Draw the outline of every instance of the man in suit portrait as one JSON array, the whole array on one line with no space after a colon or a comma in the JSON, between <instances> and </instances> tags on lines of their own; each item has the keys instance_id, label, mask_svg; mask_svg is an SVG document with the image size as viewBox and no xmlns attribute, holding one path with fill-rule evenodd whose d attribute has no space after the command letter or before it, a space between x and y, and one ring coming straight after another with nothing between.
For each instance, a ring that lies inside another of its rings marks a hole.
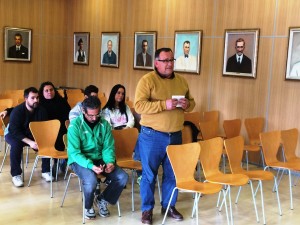
<instances>
[{"instance_id":1,"label":"man in suit portrait","mask_svg":"<svg viewBox=\"0 0 300 225\"><path fill-rule=\"evenodd\" d=\"M112 44L113 44L111 40L108 40L107 45L107 51L104 53L102 61L103 64L116 64L117 58L116 54L112 51Z\"/></svg>"},{"instance_id":2,"label":"man in suit portrait","mask_svg":"<svg viewBox=\"0 0 300 225\"><path fill-rule=\"evenodd\" d=\"M226 67L226 72L246 73L252 73L252 62L250 58L249 58L244 54L243 54L245 47L245 40L241 38L240 38L238 39L237 39L235 44L236 54L235 54L229 58L228 59Z\"/></svg>"},{"instance_id":3,"label":"man in suit portrait","mask_svg":"<svg viewBox=\"0 0 300 225\"><path fill-rule=\"evenodd\" d=\"M22 44L22 35L20 33L16 33L14 36L15 40L15 45L14 45L9 48L8 57L11 58L17 58L28 59L28 48L23 45Z\"/></svg>"},{"instance_id":4,"label":"man in suit portrait","mask_svg":"<svg viewBox=\"0 0 300 225\"><path fill-rule=\"evenodd\" d=\"M152 58L150 54L148 53L147 52L148 46L148 42L147 40L143 40L142 43L142 52L141 52L137 55L136 62L136 66L152 67Z\"/></svg>"},{"instance_id":5,"label":"man in suit portrait","mask_svg":"<svg viewBox=\"0 0 300 225\"><path fill-rule=\"evenodd\" d=\"M196 70L197 68L197 62L196 57L190 54L190 41L186 40L183 44L183 55L178 57L175 62L175 69L184 70Z\"/></svg>"}]
</instances>

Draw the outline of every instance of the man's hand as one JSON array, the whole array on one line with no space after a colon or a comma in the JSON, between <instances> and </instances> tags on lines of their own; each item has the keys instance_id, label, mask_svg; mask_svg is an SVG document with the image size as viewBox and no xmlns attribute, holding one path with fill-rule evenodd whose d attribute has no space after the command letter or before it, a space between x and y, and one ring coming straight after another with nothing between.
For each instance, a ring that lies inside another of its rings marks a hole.
<instances>
[{"instance_id":1,"label":"man's hand","mask_svg":"<svg viewBox=\"0 0 300 225\"><path fill-rule=\"evenodd\" d=\"M107 165L106 163L105 172L106 173L111 173L114 169L115 168L114 164L110 163L108 163Z\"/></svg>"},{"instance_id":2,"label":"man's hand","mask_svg":"<svg viewBox=\"0 0 300 225\"><path fill-rule=\"evenodd\" d=\"M189 106L189 100L185 98L180 98L182 99L179 99L178 103L181 105L182 109L187 109Z\"/></svg>"},{"instance_id":3,"label":"man's hand","mask_svg":"<svg viewBox=\"0 0 300 225\"><path fill-rule=\"evenodd\" d=\"M1 112L0 113L0 117L5 118L6 114L7 116L7 111L3 111Z\"/></svg>"},{"instance_id":4,"label":"man's hand","mask_svg":"<svg viewBox=\"0 0 300 225\"><path fill-rule=\"evenodd\" d=\"M177 104L178 104L178 100L176 99L167 99L166 102L166 108L167 110L171 110L175 109Z\"/></svg>"},{"instance_id":5,"label":"man's hand","mask_svg":"<svg viewBox=\"0 0 300 225\"><path fill-rule=\"evenodd\" d=\"M35 150L38 150L38 146L36 142L32 141L31 141L28 143L31 148Z\"/></svg>"},{"instance_id":6,"label":"man's hand","mask_svg":"<svg viewBox=\"0 0 300 225\"><path fill-rule=\"evenodd\" d=\"M104 170L105 165L100 165L99 167L94 165L92 169L96 174L99 174L103 172Z\"/></svg>"}]
</instances>

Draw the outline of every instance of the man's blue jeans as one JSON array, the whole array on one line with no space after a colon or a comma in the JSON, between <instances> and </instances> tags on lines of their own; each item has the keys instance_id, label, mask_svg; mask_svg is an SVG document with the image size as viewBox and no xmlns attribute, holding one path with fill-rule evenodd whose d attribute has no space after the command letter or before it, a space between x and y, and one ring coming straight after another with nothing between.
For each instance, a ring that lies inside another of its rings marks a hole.
<instances>
[{"instance_id":1,"label":"man's blue jeans","mask_svg":"<svg viewBox=\"0 0 300 225\"><path fill-rule=\"evenodd\" d=\"M160 132L147 127L141 126L141 132L138 139L138 143L139 151L141 159L142 167L142 179L140 184L141 206L141 211L149 210L154 208L155 201L154 197L156 178L160 164L163 169L162 186L162 201L161 203L162 207L167 208L168 202L171 196L173 189L176 185L175 177L169 160L166 153L166 147L171 144L174 145L182 143L182 138L181 131L170 133ZM178 192L176 191L170 206L175 206L177 199Z\"/></svg>"},{"instance_id":2,"label":"man's blue jeans","mask_svg":"<svg viewBox=\"0 0 300 225\"><path fill-rule=\"evenodd\" d=\"M128 175L126 172L116 165L115 164L115 169L110 173L102 173L107 179L111 181L106 188L101 194L105 201L113 205L117 202L126 184L128 179ZM82 167L74 162L70 166L73 171L78 175L82 182L85 199L85 208L88 209L92 208L97 182L97 177L95 173L90 169ZM101 163L95 163L95 165L99 165Z\"/></svg>"}]
</instances>

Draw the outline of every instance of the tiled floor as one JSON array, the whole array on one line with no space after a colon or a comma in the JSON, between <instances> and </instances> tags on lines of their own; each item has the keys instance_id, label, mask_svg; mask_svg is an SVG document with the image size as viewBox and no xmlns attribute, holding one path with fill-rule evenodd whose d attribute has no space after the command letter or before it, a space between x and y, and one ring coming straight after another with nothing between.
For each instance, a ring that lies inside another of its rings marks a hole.
<instances>
[{"instance_id":1,"label":"tiled floor","mask_svg":"<svg viewBox=\"0 0 300 225\"><path fill-rule=\"evenodd\" d=\"M13 224L47 224L51 225L66 224L82 224L82 213L81 194L79 191L77 179L74 177L71 181L68 193L63 208L60 207L63 193L66 183L60 175L59 182L53 182L54 198L50 198L50 185L41 179L40 164L36 170L30 187L27 186L35 155L31 152L30 157L30 163L25 171L25 187L21 188L17 188L12 185L10 173L9 158L6 162L3 171L0 175L0 225ZM294 210L290 210L290 206L289 189L287 183L288 180L286 174L280 185L279 190L283 215L279 217L276 198L276 194L272 192L273 182L264 182L264 188L265 208L267 224L277 225L294 224L300 223L300 186L295 186L293 190L294 196ZM117 217L117 206L109 206L111 213L110 218L102 218L98 216L95 220L87 220L85 224L109 224L113 225L118 224L127 225L141 224L140 219L141 214L140 210L139 187L135 184L135 202L136 212L131 212L131 184L129 183L123 192L120 199L121 213L121 217ZM217 195L202 196L199 205L199 224L227 224L226 216L224 208L220 213L216 207ZM257 224L255 217L250 190L248 184L242 191L238 205L233 203L233 214L235 224ZM190 218L193 201L191 194L184 193L180 193L176 207L184 216L184 221L178 222L167 219L166 224L195 225L197 220ZM163 218L160 214L160 206L156 190L156 205L154 209L154 219L153 224L161 224ZM262 225L262 219L260 199L260 194L258 194L257 203L259 213L260 223ZM238 188L232 188L232 197L234 203L235 198ZM3 151L0 151L0 158L1 162L3 157ZM101 188L106 188L103 184Z\"/></svg>"}]
</instances>

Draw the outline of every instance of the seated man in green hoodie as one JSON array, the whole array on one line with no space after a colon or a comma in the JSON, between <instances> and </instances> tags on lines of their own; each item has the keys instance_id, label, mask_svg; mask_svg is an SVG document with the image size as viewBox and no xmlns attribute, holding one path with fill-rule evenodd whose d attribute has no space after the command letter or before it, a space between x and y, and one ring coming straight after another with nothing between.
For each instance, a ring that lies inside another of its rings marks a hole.
<instances>
[{"instance_id":1,"label":"seated man in green hoodie","mask_svg":"<svg viewBox=\"0 0 300 225\"><path fill-rule=\"evenodd\" d=\"M71 121L68 131L68 163L74 172L78 175L82 182L85 199L85 217L88 219L94 219L96 216L93 206L93 201L97 183L97 174L101 174L111 181L106 188L95 200L96 203L99 209L99 216L106 217L110 215L107 204L116 204L122 191L128 180L128 176L126 172L116 165L114 141L109 123L104 119L100 117L101 101L97 98L99 97L91 96L83 100L82 107L83 114Z\"/></svg>"}]
</instances>

